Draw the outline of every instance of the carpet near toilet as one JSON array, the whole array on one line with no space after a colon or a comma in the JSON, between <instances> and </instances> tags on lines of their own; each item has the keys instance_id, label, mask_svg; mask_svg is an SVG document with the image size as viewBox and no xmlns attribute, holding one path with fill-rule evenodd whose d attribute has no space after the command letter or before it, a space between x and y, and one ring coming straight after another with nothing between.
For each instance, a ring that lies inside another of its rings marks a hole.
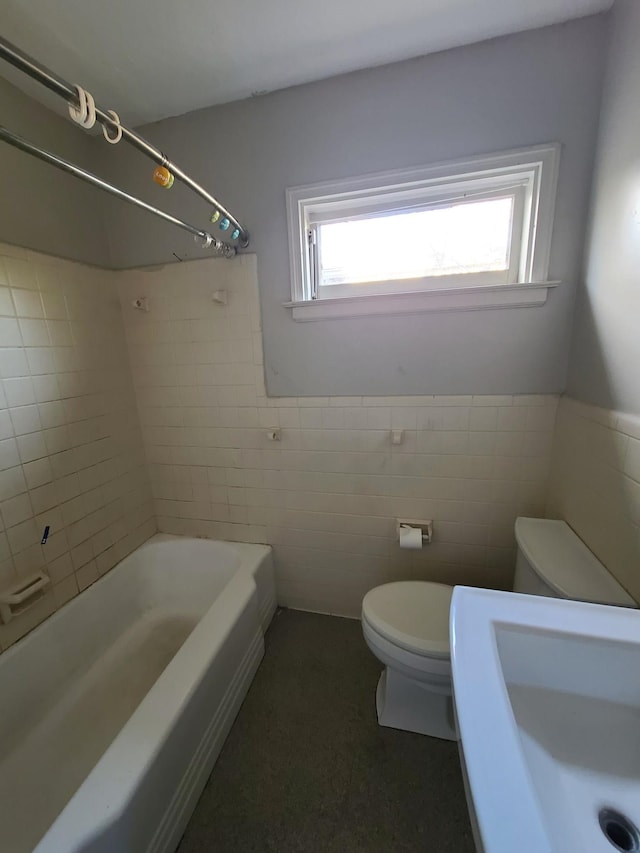
<instances>
[{"instance_id":1,"label":"carpet near toilet","mask_svg":"<svg viewBox=\"0 0 640 853\"><path fill-rule=\"evenodd\" d=\"M358 621L280 609L267 633L265 657L182 839L177 853L250 853L257 850L284 853L474 853L456 744L377 726L374 696L381 667L365 646Z\"/></svg>"}]
</instances>

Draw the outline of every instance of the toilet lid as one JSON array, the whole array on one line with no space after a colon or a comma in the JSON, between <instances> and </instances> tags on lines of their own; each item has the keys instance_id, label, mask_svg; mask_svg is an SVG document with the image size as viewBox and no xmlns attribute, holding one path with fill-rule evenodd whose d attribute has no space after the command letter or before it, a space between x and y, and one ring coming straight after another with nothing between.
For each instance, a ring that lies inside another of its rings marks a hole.
<instances>
[{"instance_id":1,"label":"toilet lid","mask_svg":"<svg viewBox=\"0 0 640 853\"><path fill-rule=\"evenodd\" d=\"M393 643L415 653L438 657L450 656L449 631L449 614L453 587L436 583L416 581L393 582L378 587L365 594L362 609L363 617L374 630Z\"/></svg>"}]
</instances>

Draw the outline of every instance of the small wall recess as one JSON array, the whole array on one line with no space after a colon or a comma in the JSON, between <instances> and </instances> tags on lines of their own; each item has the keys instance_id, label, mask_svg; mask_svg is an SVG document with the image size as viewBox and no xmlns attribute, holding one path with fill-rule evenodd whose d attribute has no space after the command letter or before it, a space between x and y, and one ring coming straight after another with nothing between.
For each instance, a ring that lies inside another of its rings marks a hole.
<instances>
[{"instance_id":1,"label":"small wall recess","mask_svg":"<svg viewBox=\"0 0 640 853\"><path fill-rule=\"evenodd\" d=\"M427 520L403 519L397 519L396 528L398 539L402 542L408 532L420 532L420 544L416 546L418 547L432 543L433 533L433 522L431 519ZM413 547L410 543L407 547Z\"/></svg>"},{"instance_id":2,"label":"small wall recess","mask_svg":"<svg viewBox=\"0 0 640 853\"><path fill-rule=\"evenodd\" d=\"M281 428L272 428L267 430L267 438L271 441L281 441Z\"/></svg>"},{"instance_id":3,"label":"small wall recess","mask_svg":"<svg viewBox=\"0 0 640 853\"><path fill-rule=\"evenodd\" d=\"M3 590L0 594L0 620L5 624L31 607L44 597L46 588L50 583L50 579L42 570L23 579L12 586Z\"/></svg>"},{"instance_id":4,"label":"small wall recess","mask_svg":"<svg viewBox=\"0 0 640 853\"><path fill-rule=\"evenodd\" d=\"M139 310L145 312L149 312L149 306L147 297L140 297L133 300L131 304L134 309Z\"/></svg>"}]
</instances>

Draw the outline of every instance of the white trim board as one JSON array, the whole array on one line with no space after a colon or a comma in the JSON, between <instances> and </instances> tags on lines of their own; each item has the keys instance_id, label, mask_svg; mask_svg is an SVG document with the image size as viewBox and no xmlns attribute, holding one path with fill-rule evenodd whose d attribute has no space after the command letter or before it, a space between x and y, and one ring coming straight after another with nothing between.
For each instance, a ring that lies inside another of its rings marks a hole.
<instances>
[{"instance_id":1,"label":"white trim board","mask_svg":"<svg viewBox=\"0 0 640 853\"><path fill-rule=\"evenodd\" d=\"M292 309L293 319L299 321L312 321L360 316L387 316L397 314L522 307L533 307L545 304L547 300L548 290L559 286L561 282L552 282L489 286L431 291L405 292L396 294L372 295L284 303L284 307Z\"/></svg>"}]
</instances>

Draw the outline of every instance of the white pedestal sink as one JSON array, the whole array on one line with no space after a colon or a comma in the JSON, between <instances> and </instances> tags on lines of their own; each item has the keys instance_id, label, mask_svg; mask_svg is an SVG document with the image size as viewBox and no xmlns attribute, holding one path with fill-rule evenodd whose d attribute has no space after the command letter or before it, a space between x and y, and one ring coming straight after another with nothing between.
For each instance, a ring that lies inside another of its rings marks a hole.
<instances>
[{"instance_id":1,"label":"white pedestal sink","mask_svg":"<svg viewBox=\"0 0 640 853\"><path fill-rule=\"evenodd\" d=\"M454 695L472 813L485 853L613 853L640 849L640 756L640 610L548 598L460 587L453 594L450 625Z\"/></svg>"}]
</instances>

